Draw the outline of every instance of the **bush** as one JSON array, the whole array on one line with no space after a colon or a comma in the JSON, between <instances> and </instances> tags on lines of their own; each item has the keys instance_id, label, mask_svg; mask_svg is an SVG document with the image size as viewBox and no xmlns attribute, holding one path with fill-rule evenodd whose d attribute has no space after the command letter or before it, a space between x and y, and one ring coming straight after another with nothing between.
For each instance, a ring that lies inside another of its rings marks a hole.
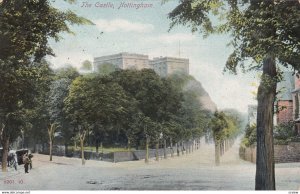
<instances>
[{"instance_id":1,"label":"bush","mask_svg":"<svg viewBox=\"0 0 300 194\"><path fill-rule=\"evenodd\" d=\"M283 123L279 124L279 125L274 127L274 140L275 144L287 144L293 140L294 138L295 140L296 133L294 127L295 127L295 123L291 121L292 122Z\"/></svg>"},{"instance_id":2,"label":"bush","mask_svg":"<svg viewBox=\"0 0 300 194\"><path fill-rule=\"evenodd\" d=\"M247 147L248 147L256 143L256 125L251 125L251 126L248 124L245 129L245 135L243 139L242 140L242 144L246 146Z\"/></svg>"}]
</instances>

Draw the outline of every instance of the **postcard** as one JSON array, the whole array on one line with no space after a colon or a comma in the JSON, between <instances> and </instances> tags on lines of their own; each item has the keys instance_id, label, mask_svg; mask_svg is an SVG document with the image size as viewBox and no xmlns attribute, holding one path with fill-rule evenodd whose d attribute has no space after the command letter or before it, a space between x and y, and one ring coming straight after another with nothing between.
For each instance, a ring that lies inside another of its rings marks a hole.
<instances>
[{"instance_id":1,"label":"postcard","mask_svg":"<svg viewBox=\"0 0 300 194\"><path fill-rule=\"evenodd\" d=\"M3 193L22 193L54 191L68 192L103 191L232 191L279 190L285 193L297 194L300 188L300 168L299 79L298 73L300 61L299 42L300 2L296 0L271 1L165 0L1 0L0 5L0 119L1 158L0 189Z\"/></svg>"}]
</instances>

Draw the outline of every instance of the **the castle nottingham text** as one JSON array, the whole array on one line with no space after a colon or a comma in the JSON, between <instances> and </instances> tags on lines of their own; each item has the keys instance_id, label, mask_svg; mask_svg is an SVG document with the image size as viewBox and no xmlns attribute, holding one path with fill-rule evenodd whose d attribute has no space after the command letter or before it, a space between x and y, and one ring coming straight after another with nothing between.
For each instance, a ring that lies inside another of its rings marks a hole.
<instances>
[{"instance_id":1,"label":"the castle nottingham text","mask_svg":"<svg viewBox=\"0 0 300 194\"><path fill-rule=\"evenodd\" d=\"M140 3L131 3L131 2L129 3L121 2L118 8L118 9L125 8L138 9L153 8L153 4L143 3L144 2Z\"/></svg>"},{"instance_id":2,"label":"the castle nottingham text","mask_svg":"<svg viewBox=\"0 0 300 194\"><path fill-rule=\"evenodd\" d=\"M152 8L154 7L152 3L140 2L128 2L124 1L116 3L117 2L100 2L100 1L93 3L88 2L90 1L83 1L80 6L83 8L94 8L119 9L137 9L135 10L141 9L145 9Z\"/></svg>"}]
</instances>

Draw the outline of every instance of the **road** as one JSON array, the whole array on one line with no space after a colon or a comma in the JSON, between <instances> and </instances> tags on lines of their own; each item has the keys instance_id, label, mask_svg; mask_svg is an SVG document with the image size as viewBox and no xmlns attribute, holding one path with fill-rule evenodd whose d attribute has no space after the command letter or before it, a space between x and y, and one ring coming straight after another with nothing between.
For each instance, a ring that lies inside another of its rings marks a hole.
<instances>
[{"instance_id":1,"label":"road","mask_svg":"<svg viewBox=\"0 0 300 194\"><path fill-rule=\"evenodd\" d=\"M238 154L239 143L237 141L234 146L221 157L221 166L214 166L214 146L203 144L200 149L190 154L161 160L159 162L151 160L149 164L145 164L144 161L134 161L118 163L113 163L98 161L87 161L85 166L81 166L81 160L72 158L60 157L54 157L52 162L48 161L50 156L35 154L33 160L33 168L29 174L25 174L23 166L19 166L18 172L10 168L8 173L0 173L0 188L10 190L104 190L254 190L255 168L255 164L248 162L239 159ZM276 164L276 184L277 190L300 190L300 163L287 163L285 164Z\"/></svg>"}]
</instances>

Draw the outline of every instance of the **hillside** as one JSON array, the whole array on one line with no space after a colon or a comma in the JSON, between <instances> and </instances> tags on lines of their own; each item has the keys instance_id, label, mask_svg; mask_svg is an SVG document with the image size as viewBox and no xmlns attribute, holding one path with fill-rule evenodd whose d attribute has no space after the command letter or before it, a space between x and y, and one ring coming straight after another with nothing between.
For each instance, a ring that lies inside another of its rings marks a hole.
<instances>
[{"instance_id":1,"label":"hillside","mask_svg":"<svg viewBox=\"0 0 300 194\"><path fill-rule=\"evenodd\" d=\"M184 91L189 91L194 93L198 98L200 102L203 107L203 109L213 112L214 112L217 110L217 106L216 105L212 100L207 92L202 86L202 84L192 76L190 75L181 75L175 74L177 75L172 75L171 79L175 80L178 86L183 88Z\"/></svg>"}]
</instances>

